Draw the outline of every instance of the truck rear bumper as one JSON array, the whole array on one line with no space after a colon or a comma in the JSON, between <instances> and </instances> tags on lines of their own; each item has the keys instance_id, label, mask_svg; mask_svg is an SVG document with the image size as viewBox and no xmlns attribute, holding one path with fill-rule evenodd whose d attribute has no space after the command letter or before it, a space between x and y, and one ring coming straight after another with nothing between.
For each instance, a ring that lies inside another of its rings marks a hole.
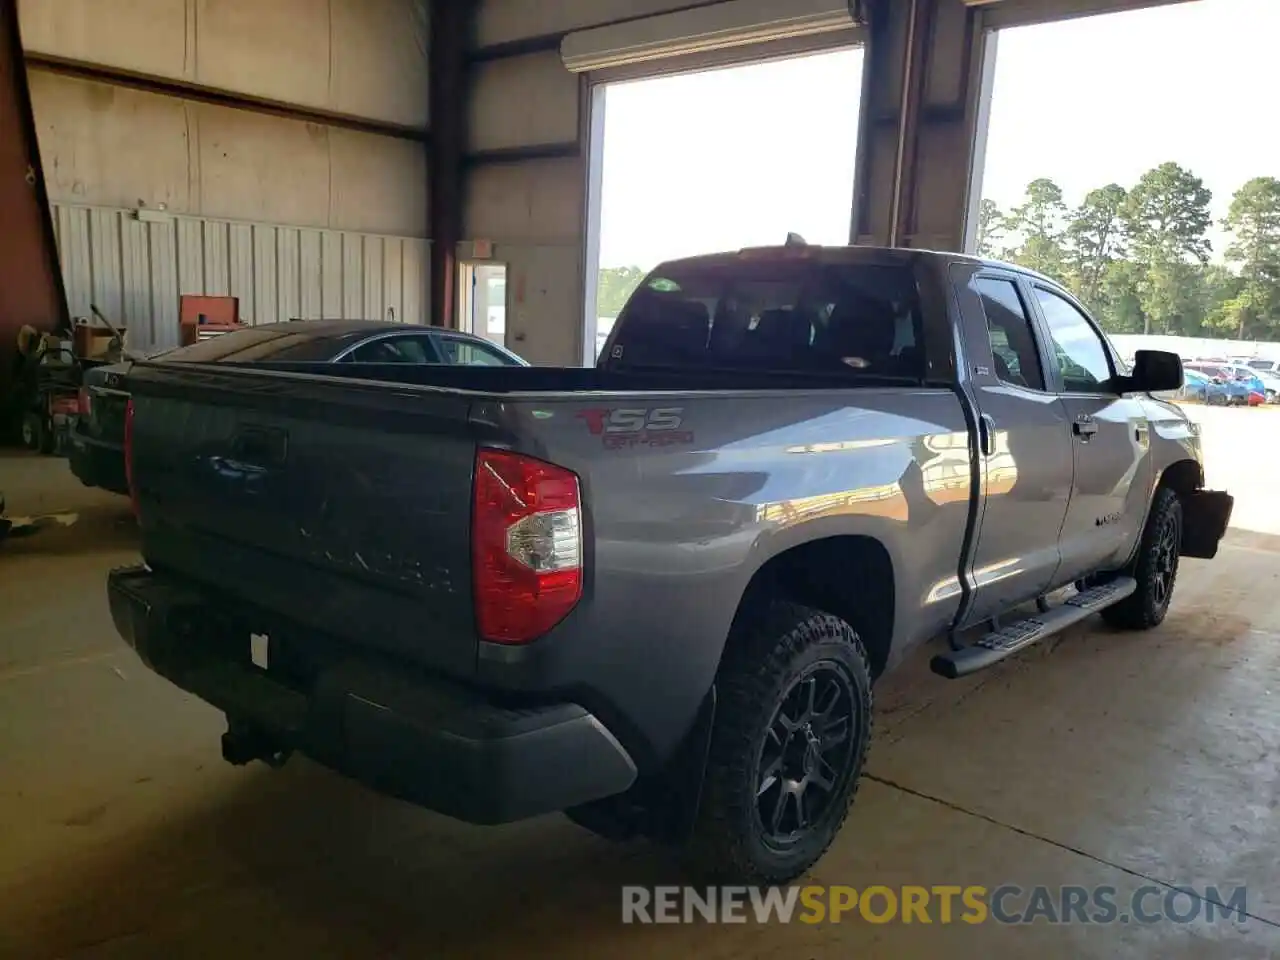
<instances>
[{"instance_id":1,"label":"truck rear bumper","mask_svg":"<svg viewBox=\"0 0 1280 960\"><path fill-rule=\"evenodd\" d=\"M123 449L120 445L90 437L74 426L69 433L68 457L73 474L87 486L98 487L113 492L127 494L128 488L125 474Z\"/></svg>"},{"instance_id":2,"label":"truck rear bumper","mask_svg":"<svg viewBox=\"0 0 1280 960\"><path fill-rule=\"evenodd\" d=\"M515 708L494 703L473 689L431 678L406 666L363 655L335 660L303 685L284 681L251 663L249 635L187 629L219 609L207 595L141 566L114 570L108 576L109 605L117 631L153 671L225 712L233 728L248 729L280 750L296 750L379 791L472 823L499 824L559 810L625 791L636 779L636 766L617 740L591 713L571 702Z\"/></svg>"}]
</instances>

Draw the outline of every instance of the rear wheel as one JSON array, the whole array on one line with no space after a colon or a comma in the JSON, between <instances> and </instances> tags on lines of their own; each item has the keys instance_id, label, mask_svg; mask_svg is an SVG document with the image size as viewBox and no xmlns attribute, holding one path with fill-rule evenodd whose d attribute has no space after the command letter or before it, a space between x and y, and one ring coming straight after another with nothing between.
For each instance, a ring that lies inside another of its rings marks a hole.
<instances>
[{"instance_id":1,"label":"rear wheel","mask_svg":"<svg viewBox=\"0 0 1280 960\"><path fill-rule=\"evenodd\" d=\"M1178 573L1182 525L1182 509L1180 500L1174 491L1162 486L1156 491L1139 550L1130 572L1137 581L1137 589L1128 598L1102 611L1103 620L1116 627L1138 630L1151 628L1161 624L1167 613Z\"/></svg>"},{"instance_id":2,"label":"rear wheel","mask_svg":"<svg viewBox=\"0 0 1280 960\"><path fill-rule=\"evenodd\" d=\"M845 820L856 789L870 739L872 694L868 660L859 638L848 623L830 614L788 602L773 602L732 640L717 678L718 703L700 806L689 850L691 865L700 873L721 881L765 885L784 883L803 873L826 852Z\"/></svg>"}]
</instances>

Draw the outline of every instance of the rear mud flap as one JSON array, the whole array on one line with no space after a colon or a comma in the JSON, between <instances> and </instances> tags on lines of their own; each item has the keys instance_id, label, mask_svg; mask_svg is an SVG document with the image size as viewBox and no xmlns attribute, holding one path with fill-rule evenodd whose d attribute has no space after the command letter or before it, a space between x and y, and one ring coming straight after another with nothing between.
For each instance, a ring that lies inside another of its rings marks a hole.
<instances>
[{"instance_id":1,"label":"rear mud flap","mask_svg":"<svg viewBox=\"0 0 1280 960\"><path fill-rule=\"evenodd\" d=\"M1230 520L1235 498L1224 492L1199 490L1181 497L1183 512L1183 527L1180 554L1186 557L1210 559L1215 557Z\"/></svg>"}]
</instances>

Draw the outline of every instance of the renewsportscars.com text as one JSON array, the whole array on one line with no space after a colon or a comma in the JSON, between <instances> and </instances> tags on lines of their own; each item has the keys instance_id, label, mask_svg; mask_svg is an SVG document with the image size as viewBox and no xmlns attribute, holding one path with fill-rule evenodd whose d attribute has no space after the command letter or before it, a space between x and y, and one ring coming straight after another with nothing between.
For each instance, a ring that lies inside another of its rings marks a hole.
<instances>
[{"instance_id":1,"label":"renewsportscars.com text","mask_svg":"<svg viewBox=\"0 0 1280 960\"><path fill-rule=\"evenodd\" d=\"M1125 894L1111 886L958 886L870 886L863 888L836 885L777 888L737 887L622 887L622 922L627 923L832 923L845 922L925 924L1031 924L1125 924L1246 922L1247 894L1246 887L1172 887L1148 884Z\"/></svg>"}]
</instances>

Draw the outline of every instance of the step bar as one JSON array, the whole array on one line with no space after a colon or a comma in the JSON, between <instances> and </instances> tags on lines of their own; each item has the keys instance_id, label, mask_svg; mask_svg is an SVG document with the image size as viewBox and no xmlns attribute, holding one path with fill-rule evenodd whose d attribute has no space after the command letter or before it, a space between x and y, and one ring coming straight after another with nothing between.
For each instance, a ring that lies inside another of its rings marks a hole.
<instances>
[{"instance_id":1,"label":"step bar","mask_svg":"<svg viewBox=\"0 0 1280 960\"><path fill-rule=\"evenodd\" d=\"M929 664L933 672L948 679L959 679L991 666L1043 640L1132 595L1138 587L1133 577L1118 577L1108 584L1097 586L1075 594L1060 604L1036 615L1007 625L988 634L970 645L935 656Z\"/></svg>"}]
</instances>

